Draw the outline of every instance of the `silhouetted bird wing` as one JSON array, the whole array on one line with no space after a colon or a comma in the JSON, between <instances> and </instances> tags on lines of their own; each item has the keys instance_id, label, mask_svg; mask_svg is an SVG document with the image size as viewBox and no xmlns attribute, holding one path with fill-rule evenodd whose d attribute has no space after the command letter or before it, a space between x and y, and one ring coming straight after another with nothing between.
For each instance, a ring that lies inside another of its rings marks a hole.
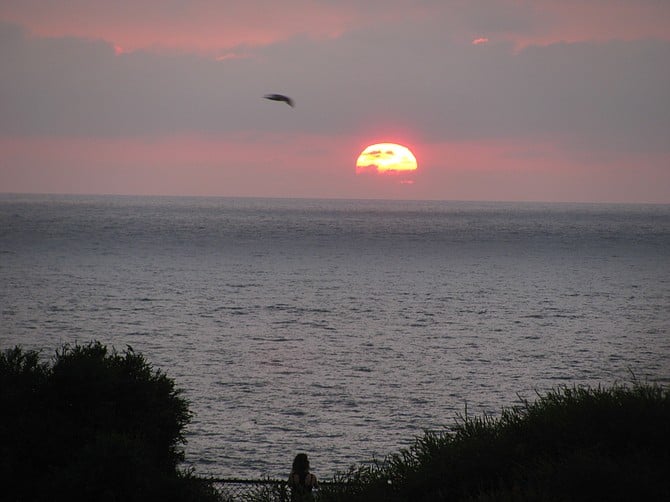
<instances>
[{"instance_id":1,"label":"silhouetted bird wing","mask_svg":"<svg viewBox=\"0 0 670 502\"><path fill-rule=\"evenodd\" d=\"M292 99L287 96L280 94L268 94L263 97L267 99L275 101L281 101L287 103L289 106L294 107L294 103Z\"/></svg>"}]
</instances>

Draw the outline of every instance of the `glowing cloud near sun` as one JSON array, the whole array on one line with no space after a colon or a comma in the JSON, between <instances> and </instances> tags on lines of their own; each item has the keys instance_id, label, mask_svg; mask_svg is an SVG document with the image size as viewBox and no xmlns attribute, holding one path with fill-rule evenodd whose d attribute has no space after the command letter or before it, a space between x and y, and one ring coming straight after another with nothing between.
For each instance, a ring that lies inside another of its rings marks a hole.
<instances>
[{"instance_id":1,"label":"glowing cloud near sun","mask_svg":"<svg viewBox=\"0 0 670 502\"><path fill-rule=\"evenodd\" d=\"M417 169L417 162L415 156L407 147L392 143L381 143L368 146L359 156L356 162L356 174L404 174L411 173Z\"/></svg>"}]
</instances>

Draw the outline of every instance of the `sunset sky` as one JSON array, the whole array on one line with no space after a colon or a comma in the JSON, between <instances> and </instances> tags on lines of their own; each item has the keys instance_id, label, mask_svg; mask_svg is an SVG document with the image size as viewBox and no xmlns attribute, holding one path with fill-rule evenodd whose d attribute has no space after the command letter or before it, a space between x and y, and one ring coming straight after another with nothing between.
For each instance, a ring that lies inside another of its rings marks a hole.
<instances>
[{"instance_id":1,"label":"sunset sky","mask_svg":"<svg viewBox=\"0 0 670 502\"><path fill-rule=\"evenodd\" d=\"M0 7L0 192L422 199L459 200L502 200L670 203L670 1L662 0L161 0L1 0ZM368 144L394 142L409 147L419 163L412 184L384 174L356 174L356 160ZM296 108L261 98L268 93L282 93L294 98Z\"/></svg>"}]
</instances>

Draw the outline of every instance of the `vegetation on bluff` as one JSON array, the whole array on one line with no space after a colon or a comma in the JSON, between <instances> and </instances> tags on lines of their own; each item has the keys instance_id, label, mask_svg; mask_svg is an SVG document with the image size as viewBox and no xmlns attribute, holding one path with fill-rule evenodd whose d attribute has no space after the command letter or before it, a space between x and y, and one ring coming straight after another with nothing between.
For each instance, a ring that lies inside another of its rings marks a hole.
<instances>
[{"instance_id":1,"label":"vegetation on bluff","mask_svg":"<svg viewBox=\"0 0 670 502\"><path fill-rule=\"evenodd\" d=\"M18 347L0 353L0 481L3 501L97 500L102 501L201 501L218 500L217 494L209 484L187 472L179 471L178 464L183 458L184 429L191 417L188 406L170 378L153 368L145 359L130 348L120 354L98 343L82 346L66 346L56 353L52 363L41 362L37 351L24 351Z\"/></svg>"},{"instance_id":2,"label":"vegetation on bluff","mask_svg":"<svg viewBox=\"0 0 670 502\"><path fill-rule=\"evenodd\" d=\"M345 484L325 487L318 496L320 501L570 501L593 501L670 500L670 484L666 475L670 470L670 390L655 385L636 384L631 387L615 386L608 388L560 388L539 397L538 401L503 411L500 417L464 417L450 430L439 434L429 433L418 439L412 447L391 456L384 461L352 469L340 478Z\"/></svg>"},{"instance_id":3,"label":"vegetation on bluff","mask_svg":"<svg viewBox=\"0 0 670 502\"><path fill-rule=\"evenodd\" d=\"M416 440L413 446L381 461L355 467L322 486L315 498L320 501L491 501L670 500L670 388L636 383L631 386L618 385L607 388L559 388L520 406L504 410L499 417L464 417L443 433L428 433ZM2 500L21 501L216 501L223 499L209 482L180 469L184 429L192 416L173 381L130 348L120 354L96 342L87 345L61 348L51 362L40 362L39 353L15 348L0 353L0 482ZM273 491L265 494L243 500L277 500Z\"/></svg>"}]
</instances>

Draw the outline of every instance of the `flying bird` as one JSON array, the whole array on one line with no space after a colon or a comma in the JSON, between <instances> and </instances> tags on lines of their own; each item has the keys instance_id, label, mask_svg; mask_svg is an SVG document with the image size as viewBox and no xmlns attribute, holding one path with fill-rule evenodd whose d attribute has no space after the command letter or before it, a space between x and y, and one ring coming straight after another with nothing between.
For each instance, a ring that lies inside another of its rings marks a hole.
<instances>
[{"instance_id":1,"label":"flying bird","mask_svg":"<svg viewBox=\"0 0 670 502\"><path fill-rule=\"evenodd\" d=\"M275 101L281 101L287 103L289 106L294 107L294 103L292 99L284 95L278 94L266 94L263 98Z\"/></svg>"}]
</instances>

